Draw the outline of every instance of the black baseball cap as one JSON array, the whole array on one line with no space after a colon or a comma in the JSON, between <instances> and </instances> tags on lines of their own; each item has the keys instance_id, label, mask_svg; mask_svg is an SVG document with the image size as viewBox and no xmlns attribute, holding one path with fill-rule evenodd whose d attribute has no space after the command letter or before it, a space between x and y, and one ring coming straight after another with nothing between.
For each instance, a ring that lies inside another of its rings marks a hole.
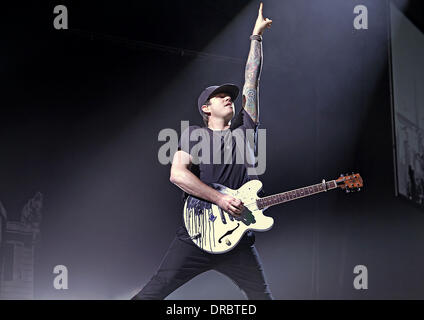
<instances>
[{"instance_id":1,"label":"black baseball cap","mask_svg":"<svg viewBox=\"0 0 424 320\"><path fill-rule=\"evenodd\" d=\"M232 84L222 84L224 85L216 86L211 86L206 88L200 95L198 99L198 108L199 112L203 117L203 113L201 108L209 98L216 94L224 92L224 93L228 93L232 99L233 103L235 101L238 96L239 92L239 88L236 85Z\"/></svg>"}]
</instances>

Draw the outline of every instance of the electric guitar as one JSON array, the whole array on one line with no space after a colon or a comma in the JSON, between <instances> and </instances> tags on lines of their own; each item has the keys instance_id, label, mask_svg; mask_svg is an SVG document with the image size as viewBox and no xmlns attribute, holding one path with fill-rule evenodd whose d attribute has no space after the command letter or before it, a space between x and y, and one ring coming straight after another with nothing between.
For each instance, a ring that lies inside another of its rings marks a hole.
<instances>
[{"instance_id":1,"label":"electric guitar","mask_svg":"<svg viewBox=\"0 0 424 320\"><path fill-rule=\"evenodd\" d=\"M262 232L270 230L274 223L273 218L263 215L263 211L272 206L338 188L340 188L348 193L352 191L359 191L363 185L363 181L360 175L353 173L349 175L341 175L338 179L327 182L323 179L321 183L273 195L261 198L256 194L262 189L262 182L258 180L252 180L246 183L238 189L234 190L217 183L210 185L223 194L227 194L239 199L243 202L245 208L240 217L235 217L220 208L216 205L204 200L189 195L185 201L183 217L185 226L190 237L196 246L209 253L218 254L227 252L231 250L237 245L244 234L249 230Z\"/></svg>"}]
</instances>

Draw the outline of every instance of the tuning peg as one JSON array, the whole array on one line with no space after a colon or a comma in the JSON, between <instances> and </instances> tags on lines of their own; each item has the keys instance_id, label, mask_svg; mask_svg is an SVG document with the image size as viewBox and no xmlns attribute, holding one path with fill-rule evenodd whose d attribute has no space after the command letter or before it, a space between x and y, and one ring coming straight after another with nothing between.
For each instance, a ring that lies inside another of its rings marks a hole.
<instances>
[{"instance_id":1,"label":"tuning peg","mask_svg":"<svg viewBox=\"0 0 424 320\"><path fill-rule=\"evenodd\" d=\"M341 174L340 177L344 177L344 174Z\"/></svg>"},{"instance_id":2,"label":"tuning peg","mask_svg":"<svg viewBox=\"0 0 424 320\"><path fill-rule=\"evenodd\" d=\"M358 190L359 191L362 189L359 187Z\"/></svg>"}]
</instances>

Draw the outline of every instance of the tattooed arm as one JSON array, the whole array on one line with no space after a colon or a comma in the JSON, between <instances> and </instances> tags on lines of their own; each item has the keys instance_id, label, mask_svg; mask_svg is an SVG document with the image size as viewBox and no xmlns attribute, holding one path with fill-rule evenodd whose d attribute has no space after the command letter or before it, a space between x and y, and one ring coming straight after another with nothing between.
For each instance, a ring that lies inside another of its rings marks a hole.
<instances>
[{"instance_id":1,"label":"tattooed arm","mask_svg":"<svg viewBox=\"0 0 424 320\"><path fill-rule=\"evenodd\" d=\"M243 107L255 123L257 123L259 115L258 92L259 83L262 65L263 54L262 53L262 42L257 40L251 40L251 44L245 71L245 81L243 89ZM266 28L271 28L272 20L263 17L263 5L261 2L259 9L258 15L253 32L253 35L261 36Z\"/></svg>"},{"instance_id":2,"label":"tattooed arm","mask_svg":"<svg viewBox=\"0 0 424 320\"><path fill-rule=\"evenodd\" d=\"M262 65L262 42L255 40L251 40L250 50L246 66L245 73L245 81L243 89L243 107L250 116L255 123L257 123L259 114L258 97L258 90L261 71Z\"/></svg>"}]
</instances>

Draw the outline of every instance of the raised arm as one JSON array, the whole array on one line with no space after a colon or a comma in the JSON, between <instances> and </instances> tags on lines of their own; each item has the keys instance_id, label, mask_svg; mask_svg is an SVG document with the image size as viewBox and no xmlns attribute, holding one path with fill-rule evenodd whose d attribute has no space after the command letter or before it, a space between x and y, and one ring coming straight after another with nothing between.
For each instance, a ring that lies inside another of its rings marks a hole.
<instances>
[{"instance_id":1,"label":"raised arm","mask_svg":"<svg viewBox=\"0 0 424 320\"><path fill-rule=\"evenodd\" d=\"M265 29L266 28L271 28L272 20L263 17L263 3L261 3L259 9L258 15L251 38L251 43L245 71L245 82L243 88L243 107L255 123L257 123L259 118L259 108L258 93L259 83L262 66L262 61L263 57L262 50L262 35Z\"/></svg>"}]
</instances>

